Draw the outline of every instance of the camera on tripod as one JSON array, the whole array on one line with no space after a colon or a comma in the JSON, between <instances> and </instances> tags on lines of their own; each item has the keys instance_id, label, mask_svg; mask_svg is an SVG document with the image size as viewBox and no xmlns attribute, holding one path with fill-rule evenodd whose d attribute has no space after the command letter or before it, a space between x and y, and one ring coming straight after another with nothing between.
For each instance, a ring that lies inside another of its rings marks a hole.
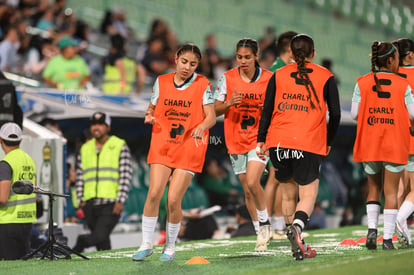
<instances>
[{"instance_id":1,"label":"camera on tripod","mask_svg":"<svg viewBox=\"0 0 414 275\"><path fill-rule=\"evenodd\" d=\"M42 253L41 259L47 258L51 260L60 259L71 259L71 253L75 254L81 258L89 260L87 257L75 251L69 247L57 241L55 235L53 217L53 203L56 197L68 198L70 195L62 194L57 194L50 191L47 191L33 185L31 181L20 180L13 183L12 188L13 192L17 194L24 194L26 195L34 193L45 195L49 196L49 214L48 233L48 237L47 241L38 248L22 258L24 260L31 258L39 252Z\"/></svg>"}]
</instances>

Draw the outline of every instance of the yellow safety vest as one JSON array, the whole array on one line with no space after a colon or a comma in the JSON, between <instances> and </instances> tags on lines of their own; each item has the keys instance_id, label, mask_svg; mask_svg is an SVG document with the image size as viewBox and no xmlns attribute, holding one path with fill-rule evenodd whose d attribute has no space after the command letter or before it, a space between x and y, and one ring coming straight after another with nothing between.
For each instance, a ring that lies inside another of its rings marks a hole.
<instances>
[{"instance_id":1,"label":"yellow safety vest","mask_svg":"<svg viewBox=\"0 0 414 275\"><path fill-rule=\"evenodd\" d=\"M111 136L104 144L99 154L96 153L96 142L94 138L90 140L81 147L81 158L84 184L83 197L82 201L87 201L91 199L98 198L116 199L117 197L119 186L119 161L121 150L126 141L115 136Z\"/></svg>"},{"instance_id":2,"label":"yellow safety vest","mask_svg":"<svg viewBox=\"0 0 414 275\"><path fill-rule=\"evenodd\" d=\"M104 93L113 95L120 94L121 88L121 75L120 71L118 67L114 65L107 64L105 67L103 86L102 87ZM125 70L125 76L124 91L123 89L124 94L130 94L133 88L134 83L136 78L136 62L133 60L126 57L121 59Z\"/></svg>"},{"instance_id":3,"label":"yellow safety vest","mask_svg":"<svg viewBox=\"0 0 414 275\"><path fill-rule=\"evenodd\" d=\"M36 196L34 193L27 195L15 194L11 187L8 201L4 205L0 205L0 224L23 223L32 223L36 221ZM30 156L21 149L17 148L9 152L2 160L9 164L12 170L12 175L11 184L18 180L27 180L35 184L36 180L36 167L34 162Z\"/></svg>"}]
</instances>

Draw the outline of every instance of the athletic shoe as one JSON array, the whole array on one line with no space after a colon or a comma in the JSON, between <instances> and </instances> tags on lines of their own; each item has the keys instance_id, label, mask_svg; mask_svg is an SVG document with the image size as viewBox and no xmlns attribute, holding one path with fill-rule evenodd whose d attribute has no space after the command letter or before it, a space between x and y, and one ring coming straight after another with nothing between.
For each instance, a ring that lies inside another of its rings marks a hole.
<instances>
[{"instance_id":1,"label":"athletic shoe","mask_svg":"<svg viewBox=\"0 0 414 275\"><path fill-rule=\"evenodd\" d=\"M377 229L368 229L368 232L366 242L366 246L369 250L373 250L377 248Z\"/></svg>"},{"instance_id":2,"label":"athletic shoe","mask_svg":"<svg viewBox=\"0 0 414 275\"><path fill-rule=\"evenodd\" d=\"M171 261L173 261L175 258L176 254L174 249L172 249L164 248L162 255L160 257L160 261L166 262Z\"/></svg>"},{"instance_id":3,"label":"athletic shoe","mask_svg":"<svg viewBox=\"0 0 414 275\"><path fill-rule=\"evenodd\" d=\"M306 250L304 254L304 258L314 258L316 255L316 250L311 248L309 245L307 245L305 246Z\"/></svg>"},{"instance_id":4,"label":"athletic shoe","mask_svg":"<svg viewBox=\"0 0 414 275\"><path fill-rule=\"evenodd\" d=\"M399 243L403 247L410 247L411 245L411 235L407 227L402 225L397 221L396 224L395 230L397 234Z\"/></svg>"},{"instance_id":5,"label":"athletic shoe","mask_svg":"<svg viewBox=\"0 0 414 275\"><path fill-rule=\"evenodd\" d=\"M146 257L147 257L151 256L153 252L152 249L147 249L143 250L140 250L136 251L132 257L132 260L135 261L144 261Z\"/></svg>"},{"instance_id":6,"label":"athletic shoe","mask_svg":"<svg viewBox=\"0 0 414 275\"><path fill-rule=\"evenodd\" d=\"M287 238L286 234L286 231L284 230L273 230L272 233L272 239L277 240L285 239Z\"/></svg>"},{"instance_id":7,"label":"athletic shoe","mask_svg":"<svg viewBox=\"0 0 414 275\"><path fill-rule=\"evenodd\" d=\"M270 225L261 225L263 226L259 226L259 231L257 235L257 240L256 244L255 251L267 251L267 245L269 242L271 237L270 230Z\"/></svg>"},{"instance_id":8,"label":"athletic shoe","mask_svg":"<svg viewBox=\"0 0 414 275\"><path fill-rule=\"evenodd\" d=\"M383 250L392 250L397 249L393 244L392 239L384 239L383 242Z\"/></svg>"},{"instance_id":9,"label":"athletic shoe","mask_svg":"<svg viewBox=\"0 0 414 275\"><path fill-rule=\"evenodd\" d=\"M291 244L291 249L295 260L303 260L304 258L305 250L301 237L301 235L296 225L292 225L287 228L287 236Z\"/></svg>"}]
</instances>

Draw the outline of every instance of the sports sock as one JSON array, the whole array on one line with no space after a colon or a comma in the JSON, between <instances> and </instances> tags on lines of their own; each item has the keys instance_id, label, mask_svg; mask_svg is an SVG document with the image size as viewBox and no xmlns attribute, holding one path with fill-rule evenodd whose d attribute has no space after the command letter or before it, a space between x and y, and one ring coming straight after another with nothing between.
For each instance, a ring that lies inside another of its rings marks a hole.
<instances>
[{"instance_id":1,"label":"sports sock","mask_svg":"<svg viewBox=\"0 0 414 275\"><path fill-rule=\"evenodd\" d=\"M396 216L397 218L398 211L397 209L384 209L384 240L392 239L394 232L395 228Z\"/></svg>"},{"instance_id":2,"label":"sports sock","mask_svg":"<svg viewBox=\"0 0 414 275\"><path fill-rule=\"evenodd\" d=\"M259 230L259 221L253 221L253 223L256 233L257 234Z\"/></svg>"},{"instance_id":3,"label":"sports sock","mask_svg":"<svg viewBox=\"0 0 414 275\"><path fill-rule=\"evenodd\" d=\"M299 225L300 233L302 232L305 227L307 223L309 218L307 214L305 212L301 211L297 211L295 214L294 220L293 223L295 225Z\"/></svg>"},{"instance_id":4,"label":"sports sock","mask_svg":"<svg viewBox=\"0 0 414 275\"><path fill-rule=\"evenodd\" d=\"M167 233L166 238L165 249L164 253L171 254L173 254L175 251L175 245L181 224L181 223L174 224L167 222L166 231Z\"/></svg>"},{"instance_id":5,"label":"sports sock","mask_svg":"<svg viewBox=\"0 0 414 275\"><path fill-rule=\"evenodd\" d=\"M368 228L371 229L377 229L378 227L378 219L380 212L380 206L379 202L373 201L369 201L371 202L367 202L366 207L367 216L367 220Z\"/></svg>"},{"instance_id":6,"label":"sports sock","mask_svg":"<svg viewBox=\"0 0 414 275\"><path fill-rule=\"evenodd\" d=\"M272 219L272 225L273 229L278 231L282 231L286 228L285 221L283 216L273 216Z\"/></svg>"},{"instance_id":7,"label":"sports sock","mask_svg":"<svg viewBox=\"0 0 414 275\"><path fill-rule=\"evenodd\" d=\"M140 248L140 250L150 249L152 248L154 231L157 223L158 216L154 217L149 217L143 216L142 219L142 242Z\"/></svg>"},{"instance_id":8,"label":"sports sock","mask_svg":"<svg viewBox=\"0 0 414 275\"><path fill-rule=\"evenodd\" d=\"M260 210L256 209L258 217L258 221L261 223L265 223L265 222L269 221L269 217L268 215L267 208L263 209L265 210Z\"/></svg>"},{"instance_id":9,"label":"sports sock","mask_svg":"<svg viewBox=\"0 0 414 275\"><path fill-rule=\"evenodd\" d=\"M414 205L412 202L405 200L398 211L397 220L401 225L405 225L407 222L408 217L409 217L414 210Z\"/></svg>"}]
</instances>

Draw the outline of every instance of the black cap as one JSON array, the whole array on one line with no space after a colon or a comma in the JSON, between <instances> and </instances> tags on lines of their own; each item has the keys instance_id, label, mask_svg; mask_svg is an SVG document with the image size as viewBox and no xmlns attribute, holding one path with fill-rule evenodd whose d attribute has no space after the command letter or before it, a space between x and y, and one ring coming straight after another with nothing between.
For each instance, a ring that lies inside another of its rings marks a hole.
<instances>
[{"instance_id":1,"label":"black cap","mask_svg":"<svg viewBox=\"0 0 414 275\"><path fill-rule=\"evenodd\" d=\"M96 112L92 115L91 120L91 124L107 124L105 125L110 126L111 124L111 120L110 116L106 113L102 112Z\"/></svg>"}]
</instances>

